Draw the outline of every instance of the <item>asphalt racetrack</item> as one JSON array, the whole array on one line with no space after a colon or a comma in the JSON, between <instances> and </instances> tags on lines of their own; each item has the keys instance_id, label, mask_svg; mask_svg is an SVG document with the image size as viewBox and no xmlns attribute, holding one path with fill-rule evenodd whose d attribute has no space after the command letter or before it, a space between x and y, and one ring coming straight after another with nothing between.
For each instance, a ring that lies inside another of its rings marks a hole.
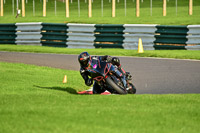
<instances>
[{"instance_id":1,"label":"asphalt racetrack","mask_svg":"<svg viewBox=\"0 0 200 133\"><path fill-rule=\"evenodd\" d=\"M150 58L126 57L119 57L121 61L122 66L125 70L130 72L133 77L133 82L137 89L137 94L167 94L188 93L200 93L200 61L196 60L182 60L172 59ZM77 59L78 55L50 54L26 53L8 52L0 52L0 62L8 62L19 63L32 64L42 66L46 66L70 70L79 70L79 65Z\"/></svg>"}]
</instances>

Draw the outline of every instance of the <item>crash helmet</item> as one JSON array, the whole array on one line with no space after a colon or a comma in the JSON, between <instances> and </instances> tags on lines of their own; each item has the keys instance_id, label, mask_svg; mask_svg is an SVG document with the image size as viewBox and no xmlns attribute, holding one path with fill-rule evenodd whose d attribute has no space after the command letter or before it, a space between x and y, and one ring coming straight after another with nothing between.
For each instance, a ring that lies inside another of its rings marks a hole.
<instances>
[{"instance_id":1,"label":"crash helmet","mask_svg":"<svg viewBox=\"0 0 200 133\"><path fill-rule=\"evenodd\" d=\"M78 60L82 68L83 67L88 67L90 59L91 59L91 57L88 52L83 52L78 56Z\"/></svg>"}]
</instances>

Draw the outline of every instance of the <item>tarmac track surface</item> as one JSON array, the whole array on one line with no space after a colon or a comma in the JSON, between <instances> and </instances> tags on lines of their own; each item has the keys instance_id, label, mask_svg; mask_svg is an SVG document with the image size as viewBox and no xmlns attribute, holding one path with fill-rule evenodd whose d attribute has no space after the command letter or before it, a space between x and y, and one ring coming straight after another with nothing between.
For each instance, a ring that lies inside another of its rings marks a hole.
<instances>
[{"instance_id":1,"label":"tarmac track surface","mask_svg":"<svg viewBox=\"0 0 200 133\"><path fill-rule=\"evenodd\" d=\"M196 60L184 60L152 58L125 57L119 57L121 61L122 66L125 70L130 72L133 77L133 82L137 89L137 94L165 94L188 93L200 93L200 61ZM42 66L46 66L70 70L79 70L79 65L77 59L78 55L51 54L44 54L28 53L6 52L0 52L0 62L8 62L19 63L32 64Z\"/></svg>"}]
</instances>

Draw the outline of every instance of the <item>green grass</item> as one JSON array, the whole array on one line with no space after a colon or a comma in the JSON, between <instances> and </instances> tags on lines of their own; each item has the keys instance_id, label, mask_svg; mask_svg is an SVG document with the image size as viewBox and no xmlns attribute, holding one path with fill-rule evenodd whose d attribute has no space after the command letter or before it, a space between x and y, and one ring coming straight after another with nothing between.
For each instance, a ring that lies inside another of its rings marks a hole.
<instances>
[{"instance_id":1,"label":"green grass","mask_svg":"<svg viewBox=\"0 0 200 133\"><path fill-rule=\"evenodd\" d=\"M0 51L22 52L44 53L66 54L79 54L82 52L86 51L90 53L92 55L104 55L119 56L123 56L142 57L152 57L167 58L186 59L195 59L200 60L200 51L198 50L193 51L183 50L149 50L143 51L145 52L141 54L137 53L137 50L133 50L117 49L100 49L102 48L96 49L78 49L62 48L48 47L34 46L16 45L0 45Z\"/></svg>"},{"instance_id":2,"label":"green grass","mask_svg":"<svg viewBox=\"0 0 200 133\"><path fill-rule=\"evenodd\" d=\"M65 3L62 2L62 0L57 0L57 13L55 16L54 0L50 0L47 4L47 16L42 18L43 14L42 10L43 6L41 0L36 0L36 12L34 17L33 12L32 1L29 0L28 4L26 4L26 17L22 18L23 17L15 18L12 12L12 1L7 0L4 6L4 16L0 18L0 23L5 23L28 22L40 22L63 23L84 23L107 24L152 24L175 25L199 24L200 24L200 0L193 0L193 15L188 15L188 10L189 0L178 1L177 15L176 13L175 0L170 0L167 4L167 16L163 17L162 14L162 0L153 0L152 17L150 11L150 0L144 0L144 2L140 4L140 17L136 18L136 5L135 0L127 0L127 6L126 15L125 17L124 0L119 0L121 1L116 3L116 17L114 18L111 17L112 10L111 9L112 6L109 0L104 0L104 6L103 17L101 10L101 0L94 0L93 5L93 17L88 19L88 3L85 3L85 0L80 0L80 17L78 11L78 4L77 0L73 0L73 3L70 3L70 17L68 18L65 17ZM19 4L21 10L21 3L20 5Z\"/></svg>"},{"instance_id":3,"label":"green grass","mask_svg":"<svg viewBox=\"0 0 200 133\"><path fill-rule=\"evenodd\" d=\"M73 133L77 132L86 133L103 133L119 133L123 132L128 133L139 133L137 132L147 133L151 132L156 133L167 133L171 132L176 133L199 133L200 115L200 94L185 94L151 95L152 94L144 95L109 95L104 96L100 95L77 95L75 91L83 90L87 88L84 84L78 71L71 71L30 65L0 62L0 132L5 133L20 133L24 132L35 133L41 133L46 132L51 133L64 133L62 132ZM68 84L62 84L62 78L66 73L68 76Z\"/></svg>"}]
</instances>

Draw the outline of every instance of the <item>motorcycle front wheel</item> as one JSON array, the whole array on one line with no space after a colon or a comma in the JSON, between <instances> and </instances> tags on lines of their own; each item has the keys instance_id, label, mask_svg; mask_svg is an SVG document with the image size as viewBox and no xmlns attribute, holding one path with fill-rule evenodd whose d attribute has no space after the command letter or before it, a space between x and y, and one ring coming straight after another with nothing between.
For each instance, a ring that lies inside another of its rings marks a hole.
<instances>
[{"instance_id":1,"label":"motorcycle front wheel","mask_svg":"<svg viewBox=\"0 0 200 133\"><path fill-rule=\"evenodd\" d=\"M124 90L120 87L109 77L106 78L106 83L119 94L127 94L126 90Z\"/></svg>"}]
</instances>

